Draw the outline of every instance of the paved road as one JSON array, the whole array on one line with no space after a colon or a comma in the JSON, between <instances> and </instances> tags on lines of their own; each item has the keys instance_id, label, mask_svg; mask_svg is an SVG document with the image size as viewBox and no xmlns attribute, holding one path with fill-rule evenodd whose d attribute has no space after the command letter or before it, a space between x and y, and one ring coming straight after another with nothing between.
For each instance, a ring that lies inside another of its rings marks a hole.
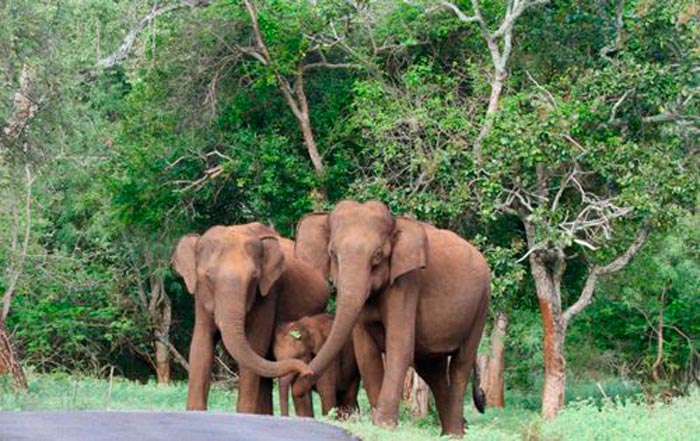
<instances>
[{"instance_id":1,"label":"paved road","mask_svg":"<svg viewBox=\"0 0 700 441\"><path fill-rule=\"evenodd\" d=\"M165 441L188 440L224 440L228 441L247 440L288 440L292 441L313 440L346 441L357 440L343 430L334 426L309 419L286 418L211 412L152 412L90 411L56 412L0 412L0 441L64 441Z\"/></svg>"}]
</instances>

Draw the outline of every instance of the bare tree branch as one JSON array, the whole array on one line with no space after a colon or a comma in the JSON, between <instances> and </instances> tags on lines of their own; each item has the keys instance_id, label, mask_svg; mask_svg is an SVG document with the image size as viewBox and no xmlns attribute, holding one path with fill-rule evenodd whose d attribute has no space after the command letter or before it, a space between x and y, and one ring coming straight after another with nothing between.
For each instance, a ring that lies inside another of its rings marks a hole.
<instances>
[{"instance_id":1,"label":"bare tree branch","mask_svg":"<svg viewBox=\"0 0 700 441\"><path fill-rule=\"evenodd\" d=\"M643 118L643 122L648 123L656 123L679 122L683 121L695 123L700 125L700 117L693 115L686 115L673 112L666 112L655 115L647 116Z\"/></svg>"},{"instance_id":2,"label":"bare tree branch","mask_svg":"<svg viewBox=\"0 0 700 441\"><path fill-rule=\"evenodd\" d=\"M624 24L624 10L625 0L619 0L616 7L615 33L615 37L613 41L609 44L603 47L599 52L601 56L607 58L611 54L617 51L622 48L622 31Z\"/></svg>"},{"instance_id":3,"label":"bare tree branch","mask_svg":"<svg viewBox=\"0 0 700 441\"><path fill-rule=\"evenodd\" d=\"M3 134L11 143L19 138L29 121L35 116L39 106L31 97L30 91L34 73L33 69L29 65L25 63L22 68L19 87L14 97L14 108L12 113L7 120L3 128Z\"/></svg>"},{"instance_id":4,"label":"bare tree branch","mask_svg":"<svg viewBox=\"0 0 700 441\"><path fill-rule=\"evenodd\" d=\"M306 64L303 66L303 70L305 71L318 68L339 69L361 69L364 67L359 64L355 63L332 63L325 61L321 62L318 62Z\"/></svg>"},{"instance_id":5,"label":"bare tree branch","mask_svg":"<svg viewBox=\"0 0 700 441\"><path fill-rule=\"evenodd\" d=\"M322 173L324 169L324 165L320 154L317 147L310 118L308 101L304 89L304 65L300 64L295 75L293 86L286 77L277 71L274 72L277 80L278 86L282 93L288 106L298 121L306 148L313 165L316 173ZM244 4L251 21L251 25L256 44L255 50L247 52L267 66L271 66L271 57L259 26L257 12L254 6L250 0L244 0Z\"/></svg>"},{"instance_id":6,"label":"bare tree branch","mask_svg":"<svg viewBox=\"0 0 700 441\"><path fill-rule=\"evenodd\" d=\"M173 357L181 366L185 371L189 372L189 365L187 360L177 349L172 343L169 339L160 339L168 348Z\"/></svg>"},{"instance_id":7,"label":"bare tree branch","mask_svg":"<svg viewBox=\"0 0 700 441\"><path fill-rule=\"evenodd\" d=\"M598 278L615 272L625 267L641 248L646 241L650 232L650 228L646 225L642 225L638 231L634 239L628 248L619 256L605 266L594 266L590 271L584 286L579 297L563 314L562 319L565 327L572 317L580 312L591 302Z\"/></svg>"},{"instance_id":8,"label":"bare tree branch","mask_svg":"<svg viewBox=\"0 0 700 441\"><path fill-rule=\"evenodd\" d=\"M464 13L458 6L451 2L446 1L442 1L437 5L427 8L425 12L431 12L441 8L449 9L452 10L459 20L465 23L470 23L478 21L480 17L474 16L469 16Z\"/></svg>"},{"instance_id":9,"label":"bare tree branch","mask_svg":"<svg viewBox=\"0 0 700 441\"><path fill-rule=\"evenodd\" d=\"M426 13L440 9L450 9L463 23L477 23L491 55L493 67L491 82L491 92L483 124L473 144L473 151L478 163L480 162L482 141L491 130L493 126L495 115L498 111L504 82L508 75L507 64L512 52L513 36L513 29L519 17L528 9L535 6L548 4L550 0L509 0L507 6L505 15L496 31L491 32L486 21L483 16L479 0L471 0L472 9L474 15L470 16L465 13L454 3L443 1L433 7L427 8Z\"/></svg>"},{"instance_id":10,"label":"bare tree branch","mask_svg":"<svg viewBox=\"0 0 700 441\"><path fill-rule=\"evenodd\" d=\"M211 0L180 0L178 2L166 5L157 5L130 30L124 38L118 49L107 56L97 61L93 69L104 69L112 67L121 62L129 55L133 48L138 35L160 16L173 12L186 7L191 8L210 6Z\"/></svg>"},{"instance_id":11,"label":"bare tree branch","mask_svg":"<svg viewBox=\"0 0 700 441\"><path fill-rule=\"evenodd\" d=\"M25 208L25 230L22 245L18 259L13 268L9 269L9 282L6 287L3 297L3 303L2 314L0 317L0 322L4 323L9 313L12 299L16 288L17 283L22 272L27 255L32 224L31 213L32 185L34 181L28 165L25 165L26 185ZM15 228L19 223L15 221ZM15 252L14 248L12 251Z\"/></svg>"}]
</instances>

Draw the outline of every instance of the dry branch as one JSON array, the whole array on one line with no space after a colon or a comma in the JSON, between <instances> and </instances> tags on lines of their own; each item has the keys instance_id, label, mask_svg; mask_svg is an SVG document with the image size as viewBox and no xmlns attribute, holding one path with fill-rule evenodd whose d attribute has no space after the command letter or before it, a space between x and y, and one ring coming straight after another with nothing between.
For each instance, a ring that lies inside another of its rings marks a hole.
<instances>
[{"instance_id":1,"label":"dry branch","mask_svg":"<svg viewBox=\"0 0 700 441\"><path fill-rule=\"evenodd\" d=\"M186 7L191 8L210 6L211 0L181 0L176 3L165 5L157 5L145 16L127 33L118 49L109 55L97 61L93 69L103 69L110 68L123 61L131 52L135 44L138 35L159 17Z\"/></svg>"},{"instance_id":2,"label":"dry branch","mask_svg":"<svg viewBox=\"0 0 700 441\"><path fill-rule=\"evenodd\" d=\"M3 297L2 315L0 315L0 322L5 322L10 310L11 302L20 276L23 270L28 250L32 224L31 213L32 186L34 179L28 165L25 165L26 186L25 207L25 230L21 250L16 250L17 242L17 233L18 225L17 214L14 210L13 230L12 234L13 240L13 247L12 252L20 252L16 262L7 269L9 282L6 287Z\"/></svg>"},{"instance_id":3,"label":"dry branch","mask_svg":"<svg viewBox=\"0 0 700 441\"><path fill-rule=\"evenodd\" d=\"M35 116L39 106L32 98L30 94L31 84L34 74L33 70L28 64L24 64L21 71L19 88L15 93L13 105L13 111L7 120L3 128L3 133L7 140L11 142L17 140L30 120Z\"/></svg>"},{"instance_id":4,"label":"dry branch","mask_svg":"<svg viewBox=\"0 0 700 441\"><path fill-rule=\"evenodd\" d=\"M580 312L591 302L598 278L615 272L625 267L641 248L646 241L650 232L650 228L644 224L638 231L633 241L625 251L611 262L604 266L593 266L589 273L584 286L576 302L569 307L563 314L562 319L565 328L573 316Z\"/></svg>"},{"instance_id":5,"label":"dry branch","mask_svg":"<svg viewBox=\"0 0 700 441\"><path fill-rule=\"evenodd\" d=\"M297 69L293 85L285 76L278 72L274 72L278 85L288 106L299 123L305 146L317 174L323 173L324 165L316 144L309 113L309 105L304 89L304 66L302 63ZM252 56L266 66L270 66L272 60L259 26L257 11L250 0L244 0L244 4L250 18L253 35L257 46L251 49L245 49L245 53Z\"/></svg>"},{"instance_id":6,"label":"dry branch","mask_svg":"<svg viewBox=\"0 0 700 441\"><path fill-rule=\"evenodd\" d=\"M446 1L442 1L435 5L426 9L426 12L431 12L436 10L445 9L452 11L459 20L465 23L477 23L491 55L493 67L491 82L491 90L488 105L483 124L474 142L473 150L476 160L480 162L481 146L483 140L493 127L495 115L498 111L504 82L508 75L507 66L513 47L513 31L518 18L528 9L535 6L548 4L550 0L509 0L507 5L506 12L497 30L492 32L482 14L479 0L471 0L473 15L466 14L456 4Z\"/></svg>"}]
</instances>

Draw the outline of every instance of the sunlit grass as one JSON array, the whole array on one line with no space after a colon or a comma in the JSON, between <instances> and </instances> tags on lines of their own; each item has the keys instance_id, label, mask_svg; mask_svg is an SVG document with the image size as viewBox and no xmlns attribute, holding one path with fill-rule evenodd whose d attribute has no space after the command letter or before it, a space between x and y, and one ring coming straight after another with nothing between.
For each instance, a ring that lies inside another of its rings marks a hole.
<instances>
[{"instance_id":1,"label":"sunlit grass","mask_svg":"<svg viewBox=\"0 0 700 441\"><path fill-rule=\"evenodd\" d=\"M465 408L465 416L469 423L466 439L495 440L677 440L694 439L700 431L700 391L696 391L689 396L676 399L670 404L647 405L639 395L626 396L631 389L622 388L619 382L612 381L606 386L571 385L572 396L584 398L569 402L568 406L554 422L544 422L533 405L537 404L538 394L533 391L532 396L509 390L507 397L509 406L505 409L488 409L485 415L478 414L469 403ZM29 390L14 393L6 379L0 379L0 410L138 410L179 411L184 410L187 392L187 382L174 382L168 385L161 385L151 382L145 384L116 377L112 380L58 374L44 375L29 374ZM366 396L361 392L360 399L361 413L342 423L327 417L323 420L344 428L364 440L385 440L408 441L440 438L440 429L436 414L432 411L425 419L413 420L405 407L401 407L399 427L391 431L372 426ZM209 397L209 410L234 412L237 392L214 384ZM320 416L319 400L315 399L316 413ZM275 392L275 409L278 414L277 396ZM609 398L602 396L601 387Z\"/></svg>"}]
</instances>

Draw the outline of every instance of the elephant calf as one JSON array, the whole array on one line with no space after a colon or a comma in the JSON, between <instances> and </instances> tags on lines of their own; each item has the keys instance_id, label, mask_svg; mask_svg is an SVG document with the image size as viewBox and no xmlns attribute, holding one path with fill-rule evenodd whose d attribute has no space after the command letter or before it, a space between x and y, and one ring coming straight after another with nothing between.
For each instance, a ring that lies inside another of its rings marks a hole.
<instances>
[{"instance_id":1,"label":"elephant calf","mask_svg":"<svg viewBox=\"0 0 700 441\"><path fill-rule=\"evenodd\" d=\"M316 383L315 388L321 398L323 415L327 414L333 407L337 408L339 418L346 417L358 409L357 398L360 376L355 357L352 341L350 339L343 347L338 355ZM307 363L316 355L327 339L333 325L333 315L324 313L303 318L299 320L280 324L276 330L273 346L274 355L277 360L299 359ZM311 394L307 393L303 396L293 398L297 416L314 417ZM288 394L293 374L280 378L279 398L282 415L288 416Z\"/></svg>"}]
</instances>

